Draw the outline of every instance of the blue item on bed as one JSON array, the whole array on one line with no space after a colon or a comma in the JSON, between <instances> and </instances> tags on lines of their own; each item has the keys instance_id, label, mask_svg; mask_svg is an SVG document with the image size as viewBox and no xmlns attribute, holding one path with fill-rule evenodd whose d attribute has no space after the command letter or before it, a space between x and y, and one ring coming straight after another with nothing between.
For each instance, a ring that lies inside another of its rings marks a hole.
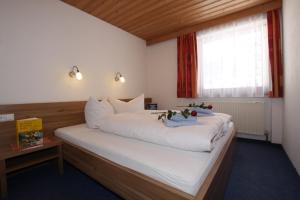
<instances>
[{"instance_id":1,"label":"blue item on bed","mask_svg":"<svg viewBox=\"0 0 300 200\"><path fill-rule=\"evenodd\" d=\"M205 109L197 107L194 107L189 110L194 111L195 111L199 114L213 115L213 111L210 109Z\"/></svg>"},{"instance_id":2,"label":"blue item on bed","mask_svg":"<svg viewBox=\"0 0 300 200\"><path fill-rule=\"evenodd\" d=\"M190 121L192 122L197 121L197 117L192 116L188 116L186 119L182 114L177 114L173 116L172 116L170 120L176 122Z\"/></svg>"},{"instance_id":3,"label":"blue item on bed","mask_svg":"<svg viewBox=\"0 0 300 200\"><path fill-rule=\"evenodd\" d=\"M201 124L196 120L194 120L190 121L192 120L188 121L190 120L180 121L176 121L165 119L163 119L163 122L165 126L170 127L176 127L185 126L196 125Z\"/></svg>"}]
</instances>

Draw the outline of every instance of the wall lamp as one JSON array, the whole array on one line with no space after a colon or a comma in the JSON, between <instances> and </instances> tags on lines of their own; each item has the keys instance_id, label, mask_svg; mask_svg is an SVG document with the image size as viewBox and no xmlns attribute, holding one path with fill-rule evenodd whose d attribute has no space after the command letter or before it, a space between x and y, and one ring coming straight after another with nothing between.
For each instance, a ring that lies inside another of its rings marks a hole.
<instances>
[{"instance_id":1,"label":"wall lamp","mask_svg":"<svg viewBox=\"0 0 300 200\"><path fill-rule=\"evenodd\" d=\"M126 82L125 81L124 75L123 77L122 74L119 72L117 72L115 77L115 81L120 81L122 83Z\"/></svg>"},{"instance_id":2,"label":"wall lamp","mask_svg":"<svg viewBox=\"0 0 300 200\"><path fill-rule=\"evenodd\" d=\"M72 70L69 72L69 76L73 78L77 78L75 79L80 80L83 78L82 74L79 70L77 66L73 66Z\"/></svg>"}]
</instances>

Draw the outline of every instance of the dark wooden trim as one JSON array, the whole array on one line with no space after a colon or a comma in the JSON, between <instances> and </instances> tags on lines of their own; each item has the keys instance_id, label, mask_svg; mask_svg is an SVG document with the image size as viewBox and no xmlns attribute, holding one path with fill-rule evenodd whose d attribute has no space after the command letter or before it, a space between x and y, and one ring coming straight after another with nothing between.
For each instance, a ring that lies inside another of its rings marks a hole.
<instances>
[{"instance_id":1,"label":"dark wooden trim","mask_svg":"<svg viewBox=\"0 0 300 200\"><path fill-rule=\"evenodd\" d=\"M156 199L175 200L190 200L211 199L215 200L223 198L229 176L231 170L232 158L235 141L235 135L233 132L232 135L225 145L217 160L211 170L195 197L170 186L155 180L142 174L130 169L117 164L83 148L65 141L63 145L63 151L64 159L103 185L124 198L130 200Z\"/></svg>"},{"instance_id":2,"label":"dark wooden trim","mask_svg":"<svg viewBox=\"0 0 300 200\"><path fill-rule=\"evenodd\" d=\"M63 155L62 144L61 144L57 146L58 157L57 160L58 168L60 175L63 175L64 171L63 162Z\"/></svg>"},{"instance_id":3,"label":"dark wooden trim","mask_svg":"<svg viewBox=\"0 0 300 200\"><path fill-rule=\"evenodd\" d=\"M5 198L7 195L7 184L6 173L5 171L6 167L5 160L2 160L1 158L0 163L0 186L1 198Z\"/></svg>"}]
</instances>

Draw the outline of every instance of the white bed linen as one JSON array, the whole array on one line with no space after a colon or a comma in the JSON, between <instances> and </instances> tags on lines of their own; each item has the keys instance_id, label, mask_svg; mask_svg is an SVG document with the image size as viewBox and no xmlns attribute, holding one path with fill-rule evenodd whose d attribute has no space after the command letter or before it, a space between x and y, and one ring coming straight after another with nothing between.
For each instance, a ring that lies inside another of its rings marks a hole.
<instances>
[{"instance_id":1,"label":"white bed linen","mask_svg":"<svg viewBox=\"0 0 300 200\"><path fill-rule=\"evenodd\" d=\"M157 119L159 115L149 113L149 111L142 111L144 112L128 113L121 113L108 116L102 119L99 127L102 131L140 140L157 144L189 151L211 151L214 147L214 140L224 133L225 124L228 124L231 119L230 115L220 113L216 113L212 116L197 117L199 124L195 125L178 127L174 128L165 126L162 122Z\"/></svg>"},{"instance_id":2,"label":"white bed linen","mask_svg":"<svg viewBox=\"0 0 300 200\"><path fill-rule=\"evenodd\" d=\"M98 129L90 129L84 124L57 129L55 135L71 143L84 148L96 154L121 165L136 171L194 196L207 176L211 168L222 150L224 145L230 136L233 129L233 123L230 122L228 130L226 134L218 140L216 146L212 152L197 152L185 151L163 146L145 142L116 135L102 132Z\"/></svg>"}]
</instances>

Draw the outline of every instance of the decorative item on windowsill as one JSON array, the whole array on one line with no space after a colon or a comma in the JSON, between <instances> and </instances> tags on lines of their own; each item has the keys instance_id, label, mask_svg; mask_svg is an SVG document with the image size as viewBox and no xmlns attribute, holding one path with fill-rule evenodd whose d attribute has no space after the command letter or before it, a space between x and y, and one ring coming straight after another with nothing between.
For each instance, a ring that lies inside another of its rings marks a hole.
<instances>
[{"instance_id":1,"label":"decorative item on windowsill","mask_svg":"<svg viewBox=\"0 0 300 200\"><path fill-rule=\"evenodd\" d=\"M123 77L125 76L121 76L123 75L119 72L117 72L115 76L115 80L116 82L120 81L121 83L125 83L126 79Z\"/></svg>"},{"instance_id":2,"label":"decorative item on windowsill","mask_svg":"<svg viewBox=\"0 0 300 200\"><path fill-rule=\"evenodd\" d=\"M77 66L73 66L71 71L69 72L69 76L73 78L76 78L78 80L82 80L83 77L81 72L80 72L78 67Z\"/></svg>"},{"instance_id":3,"label":"decorative item on windowsill","mask_svg":"<svg viewBox=\"0 0 300 200\"><path fill-rule=\"evenodd\" d=\"M198 113L198 116L209 115L214 115L213 110L212 111L213 107L212 105L205 105L205 104L203 101L202 103L198 105L194 103L190 104L187 106L177 106L180 107L186 107L190 110L195 111Z\"/></svg>"},{"instance_id":4,"label":"decorative item on windowsill","mask_svg":"<svg viewBox=\"0 0 300 200\"><path fill-rule=\"evenodd\" d=\"M16 121L17 137L17 145L19 149L26 149L35 147L40 146L43 144L43 140L42 123L42 119L38 118L26 118L28 119L24 119L18 120Z\"/></svg>"},{"instance_id":5,"label":"decorative item on windowsill","mask_svg":"<svg viewBox=\"0 0 300 200\"><path fill-rule=\"evenodd\" d=\"M162 113L158 116L158 120L162 120L165 126L170 127L175 127L193 125L198 125L199 123L197 120L197 112L193 111L188 110L190 109L185 109L185 110L178 112L170 110L169 110L166 112L160 112Z\"/></svg>"}]
</instances>

